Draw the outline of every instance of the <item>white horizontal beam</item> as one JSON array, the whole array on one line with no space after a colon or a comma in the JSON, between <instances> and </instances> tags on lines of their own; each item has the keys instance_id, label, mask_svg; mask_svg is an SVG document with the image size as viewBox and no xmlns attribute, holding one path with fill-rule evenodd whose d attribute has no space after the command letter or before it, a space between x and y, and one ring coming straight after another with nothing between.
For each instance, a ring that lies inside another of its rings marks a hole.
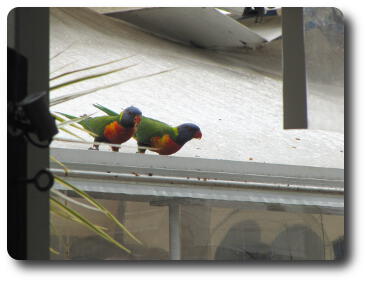
<instances>
[{"instance_id":1,"label":"white horizontal beam","mask_svg":"<svg viewBox=\"0 0 367 283\"><path fill-rule=\"evenodd\" d=\"M51 155L64 164L71 170L122 173L161 176L170 176L188 178L197 178L209 180L217 180L250 182L304 186L310 186L344 188L344 170L340 169L303 166L297 166L248 162L181 157L108 152L84 150L53 148L51 151ZM50 165L54 168L61 168L53 162Z\"/></svg>"},{"instance_id":2,"label":"white horizontal beam","mask_svg":"<svg viewBox=\"0 0 367 283\"><path fill-rule=\"evenodd\" d=\"M57 168L56 162L51 164L52 171L59 176L63 176L79 187L91 193L101 193L115 196L143 197L145 201L161 201L169 203L173 201L183 202L188 199L192 201L208 201L216 205L248 207L272 210L292 211L314 213L325 213L343 215L344 208L343 170L297 166L290 166L202 159L160 156L79 150L59 149L53 149L51 154L66 165L70 170L66 177L63 169ZM271 175L271 168L275 169L276 175ZM247 179L257 179L251 182ZM63 189L60 185L55 188ZM244 170L247 169L242 174L240 169ZM286 183L287 179L293 182ZM303 177L295 177L299 174ZM217 178L213 178L214 174Z\"/></svg>"},{"instance_id":3,"label":"white horizontal beam","mask_svg":"<svg viewBox=\"0 0 367 283\"><path fill-rule=\"evenodd\" d=\"M237 206L245 208L252 208L268 210L275 210L299 212L336 214L340 215L344 213L344 195L342 194L316 192L312 193L300 192L296 191L268 190L260 189L255 187L241 188L229 187L225 186L221 187L203 186L205 185L197 186L190 184L180 184L172 182L140 182L141 177L136 176L134 181L130 180L125 180L117 178L112 173L109 179L100 179L96 176L79 174L80 172L71 172L64 178L79 188L93 194L105 197L109 195L113 198L120 198L139 199L145 201L158 201L165 205L174 202L187 202L188 198L190 203L194 202L199 203L203 200L208 201L216 205L232 207ZM63 175L62 170L53 170L56 175ZM60 185L56 185L57 189L66 190Z\"/></svg>"}]
</instances>

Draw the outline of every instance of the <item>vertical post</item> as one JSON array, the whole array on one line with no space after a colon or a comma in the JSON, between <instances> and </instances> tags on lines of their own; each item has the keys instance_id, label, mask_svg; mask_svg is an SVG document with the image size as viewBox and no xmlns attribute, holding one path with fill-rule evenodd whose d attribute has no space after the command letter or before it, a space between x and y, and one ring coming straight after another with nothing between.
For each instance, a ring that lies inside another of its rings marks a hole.
<instances>
[{"instance_id":1,"label":"vertical post","mask_svg":"<svg viewBox=\"0 0 367 283\"><path fill-rule=\"evenodd\" d=\"M49 258L49 196L48 192L38 190L32 183L25 184L24 180L31 179L42 169L49 167L49 148L39 148L25 141L22 136L13 136L8 134L8 254L17 259L40 259L44 260ZM8 46L14 49L24 57L26 62L22 64L22 69L27 71L24 78L15 71L8 75L8 100L19 101L27 94L44 91L48 92L49 86L49 8L15 8L8 15ZM16 92L13 88L25 89L21 92ZM43 98L48 102L48 96ZM23 94L17 97L17 93Z\"/></svg>"},{"instance_id":2,"label":"vertical post","mask_svg":"<svg viewBox=\"0 0 367 283\"><path fill-rule=\"evenodd\" d=\"M283 98L284 120L284 129L307 129L307 98L306 75L305 54L304 37L303 8L299 7L282 8L282 19L283 61Z\"/></svg>"},{"instance_id":3,"label":"vertical post","mask_svg":"<svg viewBox=\"0 0 367 283\"><path fill-rule=\"evenodd\" d=\"M173 260L180 260L181 258L181 212L180 205L175 203L171 204L169 204L169 230L170 236L169 234L170 240L170 259Z\"/></svg>"},{"instance_id":4,"label":"vertical post","mask_svg":"<svg viewBox=\"0 0 367 283\"><path fill-rule=\"evenodd\" d=\"M185 229L182 229L181 236L181 250L182 252L181 257L191 260L208 260L211 255L210 250L211 235L210 237L211 226L212 208L208 206L204 205L188 205L184 206L181 206L181 227L185 227Z\"/></svg>"},{"instance_id":5,"label":"vertical post","mask_svg":"<svg viewBox=\"0 0 367 283\"><path fill-rule=\"evenodd\" d=\"M9 255L17 259L26 259L26 200L25 185L14 182L17 178L26 178L26 155L25 150L26 146L23 140L9 134L9 129L7 135L7 217L7 247ZM15 58L15 54L8 53L7 76L7 98L8 102L21 100L21 97L16 97L21 93L25 93L26 77L25 73L18 72L18 69L26 67L26 61L24 57ZM7 35L8 47L15 48L15 9L9 12L7 20ZM16 79L14 76L18 74Z\"/></svg>"}]
</instances>

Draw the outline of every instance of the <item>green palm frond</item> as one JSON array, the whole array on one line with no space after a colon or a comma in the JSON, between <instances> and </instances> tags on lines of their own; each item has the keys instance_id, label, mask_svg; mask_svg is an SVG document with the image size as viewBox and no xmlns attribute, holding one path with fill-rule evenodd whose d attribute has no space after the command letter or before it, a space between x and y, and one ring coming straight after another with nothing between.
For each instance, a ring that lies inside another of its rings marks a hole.
<instances>
[{"instance_id":1,"label":"green palm frond","mask_svg":"<svg viewBox=\"0 0 367 283\"><path fill-rule=\"evenodd\" d=\"M107 209L101 204L94 199L85 192L79 189L78 188L59 177L58 176L54 176L55 180L62 185L70 189L85 199L90 203L100 210L102 212L108 217L134 240L138 243L142 245L142 242L133 235L116 217Z\"/></svg>"},{"instance_id":2,"label":"green palm frond","mask_svg":"<svg viewBox=\"0 0 367 283\"><path fill-rule=\"evenodd\" d=\"M56 163L64 169L65 175L66 176L68 175L69 169L60 161L53 156L50 155L50 159L54 162Z\"/></svg>"},{"instance_id":3,"label":"green palm frond","mask_svg":"<svg viewBox=\"0 0 367 283\"><path fill-rule=\"evenodd\" d=\"M93 231L103 238L112 243L116 246L130 254L131 254L131 251L127 248L114 239L102 229L92 223L86 218L74 210L69 208L54 198L50 196L51 206L56 207L62 211L66 214L71 216L73 218L78 219L78 221L89 229Z\"/></svg>"},{"instance_id":4,"label":"green palm frond","mask_svg":"<svg viewBox=\"0 0 367 283\"><path fill-rule=\"evenodd\" d=\"M93 206L88 205L84 203L78 201L70 197L59 191L55 189L51 189L50 191L54 194L60 198L61 198L80 207L91 210L101 212L102 214L101 210Z\"/></svg>"},{"instance_id":5,"label":"green palm frond","mask_svg":"<svg viewBox=\"0 0 367 283\"><path fill-rule=\"evenodd\" d=\"M64 87L77 83L88 80L98 78L115 73L135 66L139 64L134 64L132 65L126 66L115 69L109 71L91 75L89 75L79 78L75 79L62 83L56 85L49 88L50 92L51 91Z\"/></svg>"},{"instance_id":6,"label":"green palm frond","mask_svg":"<svg viewBox=\"0 0 367 283\"><path fill-rule=\"evenodd\" d=\"M94 69L111 64L119 62L123 60L129 59L130 58L135 56L137 55L132 55L130 56L114 60L104 63L91 66L67 72L61 74L50 78L50 81L58 79L65 76L81 72L88 70Z\"/></svg>"},{"instance_id":7,"label":"green palm frond","mask_svg":"<svg viewBox=\"0 0 367 283\"><path fill-rule=\"evenodd\" d=\"M54 59L63 54L75 44L77 42L73 42L70 44L64 49L57 53L51 57L50 56L50 61L54 60Z\"/></svg>"},{"instance_id":8,"label":"green palm frond","mask_svg":"<svg viewBox=\"0 0 367 283\"><path fill-rule=\"evenodd\" d=\"M59 128L59 130L63 131L79 139L80 141L87 142L85 139L76 134L71 131L68 130L64 128Z\"/></svg>"},{"instance_id":9,"label":"green palm frond","mask_svg":"<svg viewBox=\"0 0 367 283\"><path fill-rule=\"evenodd\" d=\"M69 125L80 130L87 133L92 136L97 136L96 134L76 124L72 124L72 123ZM58 121L62 123L69 121L63 118L60 115L53 113L51 115ZM62 130L64 129L64 131L67 132L72 135L77 137L82 140L85 141L84 139L79 136L75 134L71 134L72 133L66 130L63 127L61 127L58 129Z\"/></svg>"},{"instance_id":10,"label":"green palm frond","mask_svg":"<svg viewBox=\"0 0 367 283\"><path fill-rule=\"evenodd\" d=\"M50 75L55 73L67 67L68 66L69 66L77 62L78 61L74 61L70 62L61 66L58 68L50 72ZM51 77L50 80L51 82Z\"/></svg>"},{"instance_id":11,"label":"green palm frond","mask_svg":"<svg viewBox=\"0 0 367 283\"><path fill-rule=\"evenodd\" d=\"M50 247L49 250L52 254L58 255L61 253L56 250Z\"/></svg>"},{"instance_id":12,"label":"green palm frond","mask_svg":"<svg viewBox=\"0 0 367 283\"><path fill-rule=\"evenodd\" d=\"M69 94L57 97L57 98L50 99L50 106L54 106L58 104L63 103L70 100L89 94L105 89L109 88L126 83L137 80L150 77L151 77L172 71L176 69L168 69L170 70L166 70L159 72L143 76L129 79L127 80L114 83L108 85L102 86L87 90L78 92L77 93Z\"/></svg>"}]
</instances>

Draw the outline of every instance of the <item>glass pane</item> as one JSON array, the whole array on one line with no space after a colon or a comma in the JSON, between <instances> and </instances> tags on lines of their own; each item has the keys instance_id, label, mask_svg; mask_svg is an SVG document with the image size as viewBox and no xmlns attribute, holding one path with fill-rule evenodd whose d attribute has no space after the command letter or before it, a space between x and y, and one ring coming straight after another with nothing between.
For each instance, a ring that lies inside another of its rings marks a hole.
<instances>
[{"instance_id":1,"label":"glass pane","mask_svg":"<svg viewBox=\"0 0 367 283\"><path fill-rule=\"evenodd\" d=\"M322 7L318 8L304 8L305 42L305 46L307 73L308 101L309 121L310 128L317 129L326 129L335 131L344 132L344 20L342 12L335 8L329 8Z\"/></svg>"},{"instance_id":2,"label":"glass pane","mask_svg":"<svg viewBox=\"0 0 367 283\"><path fill-rule=\"evenodd\" d=\"M246 203L234 206L224 203L218 206L204 201L198 201L182 200L180 205L181 215L181 231L180 235L181 249L181 259L188 260L233 260L242 261L265 260L325 260L342 259L344 255L344 217L335 215L296 213L248 209ZM69 220L61 219L57 216L53 216L52 222L57 231L52 231L52 241L51 246L61 254L52 255L52 259L80 260L84 259L115 260L170 260L169 205L173 199L156 199L152 201L138 201L126 200L122 197L112 199L106 194L96 198L117 217L144 245L138 244L109 221L100 213L95 213L85 209L81 209L70 203L69 206L75 208L97 224L103 226L111 235L132 251L130 255L80 225Z\"/></svg>"},{"instance_id":3,"label":"glass pane","mask_svg":"<svg viewBox=\"0 0 367 283\"><path fill-rule=\"evenodd\" d=\"M131 260L154 259L169 259L169 250L168 207L151 206L148 202L140 202L95 198L102 204L127 227L130 232L145 244L139 245L111 221L103 214L99 212L94 212L80 207L71 203L67 203L68 207L77 210L85 217L93 221L94 225L100 225L110 235L130 250L131 254L119 248L85 227L75 222L61 218L57 215L53 214L51 220L51 247L61 254L51 254L52 259L77 260ZM82 201L80 198L76 198L77 201Z\"/></svg>"}]
</instances>

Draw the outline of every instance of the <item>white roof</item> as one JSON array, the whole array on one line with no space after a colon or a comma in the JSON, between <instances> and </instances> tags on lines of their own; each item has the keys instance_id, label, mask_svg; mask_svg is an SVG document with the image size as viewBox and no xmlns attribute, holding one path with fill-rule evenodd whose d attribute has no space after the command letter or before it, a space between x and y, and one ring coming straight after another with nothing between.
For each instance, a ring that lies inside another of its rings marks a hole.
<instances>
[{"instance_id":1,"label":"white roof","mask_svg":"<svg viewBox=\"0 0 367 283\"><path fill-rule=\"evenodd\" d=\"M257 51L252 51L239 49L228 52L212 51L185 46L148 34L128 24L84 8L51 8L51 77L64 72L99 64L126 57L127 59L98 69L72 75L51 83L51 85L90 73L97 73L125 66L136 65L125 70L99 78L82 82L50 92L51 99L63 95L127 80L132 81L109 88L51 107L51 111L59 111L75 115L89 114L97 111L91 104L99 103L117 111L127 106L133 105L139 107L145 116L156 118L172 125L178 125L185 122L191 122L200 126L204 137L200 140L193 140L188 143L175 155L180 156L298 165L344 168L344 133L316 130L282 130L282 82L279 75L280 65L280 55L270 46ZM88 145L54 142L51 146L87 149ZM135 141L131 139L121 151L126 152L136 152ZM172 70L155 76L138 79L143 76L158 73L166 70ZM86 134L81 133L88 141L93 139ZM61 131L60 136L73 138Z\"/></svg>"}]
</instances>

